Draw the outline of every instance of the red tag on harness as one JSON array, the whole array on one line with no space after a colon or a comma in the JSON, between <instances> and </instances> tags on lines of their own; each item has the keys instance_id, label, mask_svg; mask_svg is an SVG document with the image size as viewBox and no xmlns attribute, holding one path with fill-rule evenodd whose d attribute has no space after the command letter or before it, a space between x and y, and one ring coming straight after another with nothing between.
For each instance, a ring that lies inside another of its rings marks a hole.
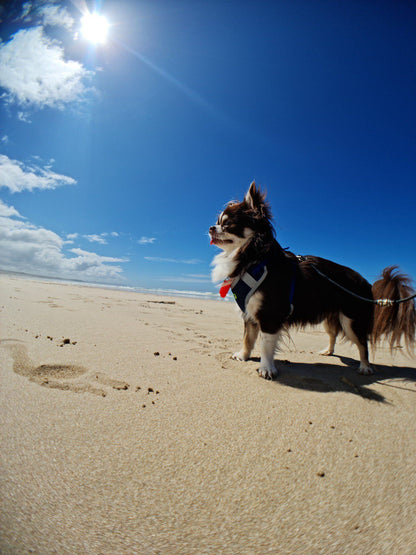
<instances>
[{"instance_id":1,"label":"red tag on harness","mask_svg":"<svg viewBox=\"0 0 416 555\"><path fill-rule=\"evenodd\" d=\"M232 280L230 279L226 279L228 280L225 280L220 288L219 293L222 298L225 298L228 293L230 289L232 284Z\"/></svg>"}]
</instances>

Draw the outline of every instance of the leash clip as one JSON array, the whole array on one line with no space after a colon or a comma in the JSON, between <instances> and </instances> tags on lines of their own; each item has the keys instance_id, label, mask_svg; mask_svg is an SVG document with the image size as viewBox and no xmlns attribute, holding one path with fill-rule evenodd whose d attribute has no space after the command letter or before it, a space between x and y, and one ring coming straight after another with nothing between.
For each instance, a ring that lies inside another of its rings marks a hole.
<instances>
[{"instance_id":1,"label":"leash clip","mask_svg":"<svg viewBox=\"0 0 416 555\"><path fill-rule=\"evenodd\" d=\"M379 299L377 300L376 301L377 305L378 305L382 307L390 307L394 305L394 301L390 299Z\"/></svg>"}]
</instances>

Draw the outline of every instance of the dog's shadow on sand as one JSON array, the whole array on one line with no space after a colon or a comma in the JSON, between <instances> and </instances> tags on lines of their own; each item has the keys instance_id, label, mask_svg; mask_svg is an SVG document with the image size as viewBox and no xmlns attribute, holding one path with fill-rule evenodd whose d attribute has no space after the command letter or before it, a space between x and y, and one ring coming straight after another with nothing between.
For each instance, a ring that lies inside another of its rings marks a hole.
<instances>
[{"instance_id":1,"label":"dog's shadow on sand","mask_svg":"<svg viewBox=\"0 0 416 555\"><path fill-rule=\"evenodd\" d=\"M383 403L388 403L387 399L382 393L368 387L375 383L384 387L407 391L415 394L416 401L416 369L410 367L379 365L374 365L375 373L371 375L361 375L357 373L358 362L348 357L334 355L330 358L338 358L341 364L328 364L324 362L312 363L301 363L284 360L274 360L279 373L274 382L278 384L298 389L319 392L348 392L372 401ZM260 363L260 358L254 357L249 359Z\"/></svg>"}]
</instances>

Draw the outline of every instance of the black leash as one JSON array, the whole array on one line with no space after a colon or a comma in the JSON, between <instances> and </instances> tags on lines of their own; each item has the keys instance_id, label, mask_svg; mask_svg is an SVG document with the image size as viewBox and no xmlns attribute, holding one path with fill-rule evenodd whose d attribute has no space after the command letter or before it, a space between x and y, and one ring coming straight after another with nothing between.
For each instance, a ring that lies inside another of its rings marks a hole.
<instances>
[{"instance_id":1,"label":"black leash","mask_svg":"<svg viewBox=\"0 0 416 555\"><path fill-rule=\"evenodd\" d=\"M397 300L387 299L368 299L361 296L347 289L327 276L318 269L314 264L310 263L310 265L319 275L327 280L331 283L350 295L363 301L371 303L383 307L390 307L396 304L409 301L410 300L416 298L416 294L403 298ZM302 256L298 256L299 261L307 261L307 258Z\"/></svg>"}]
</instances>

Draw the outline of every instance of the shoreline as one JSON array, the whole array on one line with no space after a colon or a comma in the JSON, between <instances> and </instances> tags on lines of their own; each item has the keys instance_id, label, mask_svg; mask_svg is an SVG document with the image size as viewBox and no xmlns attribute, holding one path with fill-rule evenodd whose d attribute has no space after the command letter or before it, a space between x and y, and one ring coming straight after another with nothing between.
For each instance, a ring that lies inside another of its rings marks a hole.
<instances>
[{"instance_id":1,"label":"shoreline","mask_svg":"<svg viewBox=\"0 0 416 555\"><path fill-rule=\"evenodd\" d=\"M124 291L136 293L149 294L182 298L200 298L208 300L223 300L219 297L219 293L207 291L200 291L173 289L153 288L147 288L136 286L117 284L100 283L88 282L80 280L73 280L57 277L39 276L17 272L9 271L0 269L0 280L2 276L30 281L60 285L70 285L94 288ZM224 300L228 302L233 299L229 297Z\"/></svg>"}]
</instances>

